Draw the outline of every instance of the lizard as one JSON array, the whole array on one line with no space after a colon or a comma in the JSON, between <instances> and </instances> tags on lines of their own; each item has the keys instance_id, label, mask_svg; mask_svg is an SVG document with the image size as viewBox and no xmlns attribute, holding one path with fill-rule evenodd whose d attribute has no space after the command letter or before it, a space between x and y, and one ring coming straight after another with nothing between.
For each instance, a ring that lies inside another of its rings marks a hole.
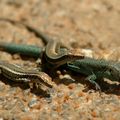
<instances>
[{"instance_id":1,"label":"lizard","mask_svg":"<svg viewBox=\"0 0 120 120\"><path fill-rule=\"evenodd\" d=\"M37 87L43 90L44 91L49 92L50 88L54 88L56 87L54 83L52 81L51 77L45 73L40 71L31 70L27 70L15 64L11 64L6 61L4 61L0 60L0 74L1 74L5 77L16 82L22 82L35 84L36 86Z\"/></svg>"},{"instance_id":2,"label":"lizard","mask_svg":"<svg viewBox=\"0 0 120 120\"><path fill-rule=\"evenodd\" d=\"M86 79L87 80L91 82L91 83L95 85L96 89L100 90L100 86L97 84L96 79L100 79L99 80L103 78L107 78L113 81L117 81L120 82L120 62L112 61L107 61L103 59L99 59L89 58L86 57L86 58L70 62L71 63L67 63L67 65L68 69L69 69L75 72L86 75L87 76Z\"/></svg>"}]
</instances>

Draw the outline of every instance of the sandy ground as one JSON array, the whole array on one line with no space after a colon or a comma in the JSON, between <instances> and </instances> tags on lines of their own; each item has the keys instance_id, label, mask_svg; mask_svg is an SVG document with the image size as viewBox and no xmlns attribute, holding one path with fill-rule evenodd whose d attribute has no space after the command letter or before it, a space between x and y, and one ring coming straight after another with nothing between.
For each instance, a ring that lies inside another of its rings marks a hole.
<instances>
[{"instance_id":1,"label":"sandy ground","mask_svg":"<svg viewBox=\"0 0 120 120\"><path fill-rule=\"evenodd\" d=\"M85 48L100 52L104 50L105 51L114 50L110 58L114 58L113 56L120 58L120 26L120 1L118 0L57 0L0 0L0 18L9 18L15 20L22 21L26 22L39 29L47 34L52 38L57 39L69 46L76 48ZM1 76L0 87L0 120L38 120L74 120L120 120L120 90L118 85L111 86L110 84L107 84L107 89L103 89L101 95L90 87L84 83L84 77L79 75L72 77L79 82L70 83L70 80L68 79L69 75L65 75L66 79L61 79L65 76L60 75L60 77L55 79L58 84L58 91L51 92L51 97L47 97L43 96L40 92L31 91L27 85L16 83L9 80ZM14 25L8 22L0 21L0 41L12 42L20 44L30 44L35 45L44 46L42 40L34 35L34 33L28 31L24 26ZM17 54L12 55L9 53L0 50L0 60L6 60L12 63L18 64L27 68L33 69L37 66L35 58L23 57ZM68 84L63 84L65 80Z\"/></svg>"}]
</instances>

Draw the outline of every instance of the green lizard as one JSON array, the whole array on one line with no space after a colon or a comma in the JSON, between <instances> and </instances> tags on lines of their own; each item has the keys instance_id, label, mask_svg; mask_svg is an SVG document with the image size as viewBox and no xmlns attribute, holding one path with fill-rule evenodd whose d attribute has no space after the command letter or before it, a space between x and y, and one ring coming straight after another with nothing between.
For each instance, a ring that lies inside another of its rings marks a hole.
<instances>
[{"instance_id":1,"label":"green lizard","mask_svg":"<svg viewBox=\"0 0 120 120\"><path fill-rule=\"evenodd\" d=\"M98 79L107 78L113 81L117 81L120 82L120 62L111 61L107 61L103 59L99 60L100 59L89 58L86 58L78 60L68 63L67 64L68 69L69 69L78 73L80 73L86 75L87 75L86 81L87 80L91 82L91 83L95 85L96 89L99 89L100 91L100 86L97 84L95 80Z\"/></svg>"}]
</instances>

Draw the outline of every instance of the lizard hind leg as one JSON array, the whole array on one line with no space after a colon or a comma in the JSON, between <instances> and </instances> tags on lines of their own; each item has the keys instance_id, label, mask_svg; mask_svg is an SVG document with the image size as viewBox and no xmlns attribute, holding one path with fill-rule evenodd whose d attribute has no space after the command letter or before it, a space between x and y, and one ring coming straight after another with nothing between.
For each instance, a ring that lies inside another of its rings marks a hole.
<instances>
[{"instance_id":1,"label":"lizard hind leg","mask_svg":"<svg viewBox=\"0 0 120 120\"><path fill-rule=\"evenodd\" d=\"M91 74L93 75L90 75L86 78L84 79L88 81L95 86L96 90L101 91L101 89L98 83L95 81L97 78L95 74Z\"/></svg>"}]
</instances>

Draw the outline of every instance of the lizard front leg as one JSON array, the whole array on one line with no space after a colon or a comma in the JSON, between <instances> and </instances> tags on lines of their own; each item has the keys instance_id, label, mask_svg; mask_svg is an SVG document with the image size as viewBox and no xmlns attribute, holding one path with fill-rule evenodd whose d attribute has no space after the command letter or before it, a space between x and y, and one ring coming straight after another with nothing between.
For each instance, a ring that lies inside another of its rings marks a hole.
<instances>
[{"instance_id":1,"label":"lizard front leg","mask_svg":"<svg viewBox=\"0 0 120 120\"><path fill-rule=\"evenodd\" d=\"M85 80L89 81L89 82L95 86L96 90L102 91L101 90L101 89L99 85L95 80L97 79L97 77L94 73L85 78Z\"/></svg>"}]
</instances>

